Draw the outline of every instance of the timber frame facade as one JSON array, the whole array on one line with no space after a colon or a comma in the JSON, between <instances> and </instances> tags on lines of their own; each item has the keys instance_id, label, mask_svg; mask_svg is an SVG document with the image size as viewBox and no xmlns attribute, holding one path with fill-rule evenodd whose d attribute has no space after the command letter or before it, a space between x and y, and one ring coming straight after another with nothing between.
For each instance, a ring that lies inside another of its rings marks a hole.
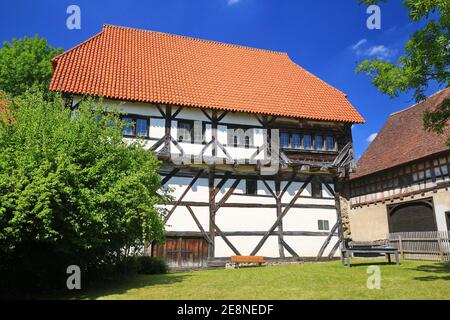
<instances>
[{"instance_id":1,"label":"timber frame facade","mask_svg":"<svg viewBox=\"0 0 450 320\"><path fill-rule=\"evenodd\" d=\"M106 107L114 109L118 108L125 118L133 118L133 135L137 132L137 119L144 119L147 126L140 140L148 150L155 153L162 162L160 173L164 190L172 189L173 199L164 206L167 229L167 241L164 245L153 244L146 250L147 254L165 257L172 268L191 267L205 267L215 261L225 261L232 255L263 255L273 259L335 258L344 239L340 213L340 187L354 166L351 132L351 124L265 116L261 115L193 108L172 105L148 104L105 100ZM278 138L285 132L298 134L302 140L305 135L323 141L321 146L312 144L309 150L302 147L302 142L295 149L290 145L284 149ZM202 138L197 141L182 141L179 124L190 121L202 122ZM243 128L252 135L252 145L229 145L229 128ZM131 142L137 138L124 133L124 140ZM72 96L72 106L76 106L81 98ZM252 182L255 187L248 195L247 185ZM328 151L325 145L327 136L329 144Z\"/></svg>"}]
</instances>

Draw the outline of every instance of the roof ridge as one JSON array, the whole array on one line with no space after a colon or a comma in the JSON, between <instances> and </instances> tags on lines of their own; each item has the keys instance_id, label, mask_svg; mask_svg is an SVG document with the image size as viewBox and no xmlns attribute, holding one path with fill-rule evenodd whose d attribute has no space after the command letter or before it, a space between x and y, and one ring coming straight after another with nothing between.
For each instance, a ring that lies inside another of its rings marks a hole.
<instances>
[{"instance_id":1,"label":"roof ridge","mask_svg":"<svg viewBox=\"0 0 450 320\"><path fill-rule=\"evenodd\" d=\"M408 110L413 108L420 104L421 104L433 97L437 95L450 88L450 87L446 87L448 88L444 88L436 92L422 100L410 106L400 110L394 112L389 115L389 117L393 116Z\"/></svg>"},{"instance_id":2,"label":"roof ridge","mask_svg":"<svg viewBox=\"0 0 450 320\"><path fill-rule=\"evenodd\" d=\"M203 42L214 44L245 49L250 50L266 52L286 56L288 56L287 52L273 50L253 47L249 46L242 45L211 40L182 35L152 30L136 28L132 27L112 25L113 24L104 24L102 31L109 27L121 29L125 29L143 32L154 33L175 37Z\"/></svg>"}]
</instances>

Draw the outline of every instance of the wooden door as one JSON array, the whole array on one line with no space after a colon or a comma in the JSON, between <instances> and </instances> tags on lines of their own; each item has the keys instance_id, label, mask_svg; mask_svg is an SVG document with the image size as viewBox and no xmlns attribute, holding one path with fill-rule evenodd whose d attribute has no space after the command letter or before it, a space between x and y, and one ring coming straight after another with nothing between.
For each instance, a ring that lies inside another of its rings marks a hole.
<instances>
[{"instance_id":1,"label":"wooden door","mask_svg":"<svg viewBox=\"0 0 450 320\"><path fill-rule=\"evenodd\" d=\"M164 244L152 244L152 256L164 257L170 268L201 268L207 266L208 250L208 245L205 239L201 238L187 238L180 237L176 238L167 238Z\"/></svg>"},{"instance_id":2,"label":"wooden door","mask_svg":"<svg viewBox=\"0 0 450 320\"><path fill-rule=\"evenodd\" d=\"M437 226L433 206L431 200L426 199L421 201L408 202L388 207L389 217L389 226L390 232L409 232L432 231L437 231Z\"/></svg>"},{"instance_id":3,"label":"wooden door","mask_svg":"<svg viewBox=\"0 0 450 320\"><path fill-rule=\"evenodd\" d=\"M446 214L447 230L450 231L450 211L447 211Z\"/></svg>"}]
</instances>

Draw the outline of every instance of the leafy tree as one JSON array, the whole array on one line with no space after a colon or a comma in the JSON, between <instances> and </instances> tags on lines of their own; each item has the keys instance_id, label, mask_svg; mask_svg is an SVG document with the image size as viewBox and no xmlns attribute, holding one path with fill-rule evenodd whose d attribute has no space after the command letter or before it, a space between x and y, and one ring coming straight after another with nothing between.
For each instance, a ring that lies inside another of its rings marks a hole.
<instances>
[{"instance_id":1,"label":"leafy tree","mask_svg":"<svg viewBox=\"0 0 450 320\"><path fill-rule=\"evenodd\" d=\"M41 289L49 285L65 288L66 269L68 265L79 265L83 272L83 277L94 274L102 266L114 265L127 254L127 249L141 247L145 241L162 239L164 232L162 213L156 207L166 200L166 195L158 193L161 178L157 172L159 162L152 153L145 150L139 141L133 144L123 143L122 128L125 124L113 113L106 113L103 107L92 100L83 101L77 111L70 111L59 97L49 102L42 98L42 94L30 92L10 100L8 118L13 121L0 121L0 258L0 281L15 279L13 284L17 289L19 281L26 289L30 284ZM8 288L6 284L0 284L0 288Z\"/></svg>"},{"instance_id":2,"label":"leafy tree","mask_svg":"<svg viewBox=\"0 0 450 320\"><path fill-rule=\"evenodd\" d=\"M401 93L413 90L417 103L425 98L425 92L429 84L433 81L442 87L449 87L450 73L450 0L403 0L404 4L409 11L409 17L413 22L426 21L424 27L413 34L405 46L405 55L400 57L395 64L377 59L364 61L358 66L357 71L362 72L370 76L374 85L382 92L392 97L396 97ZM427 112L424 116L424 122L425 128L442 134L450 116L450 102L447 98L435 111ZM361 0L360 2L366 4L375 4L384 1L378 0ZM450 147L450 137L448 143Z\"/></svg>"},{"instance_id":3,"label":"leafy tree","mask_svg":"<svg viewBox=\"0 0 450 320\"><path fill-rule=\"evenodd\" d=\"M52 70L51 59L62 52L61 48L57 49L47 43L47 39L39 38L36 34L35 38L25 37L18 39L13 39L12 42L3 41L3 48L0 49L0 89L12 96L16 96L21 94L31 88L39 89L45 92L48 89L52 75Z\"/></svg>"}]
</instances>

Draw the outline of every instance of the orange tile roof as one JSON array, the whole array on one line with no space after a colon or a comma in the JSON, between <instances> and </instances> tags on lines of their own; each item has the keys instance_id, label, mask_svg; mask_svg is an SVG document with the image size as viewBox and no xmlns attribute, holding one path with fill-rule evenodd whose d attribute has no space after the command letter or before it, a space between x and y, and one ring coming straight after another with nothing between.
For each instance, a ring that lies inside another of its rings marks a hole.
<instances>
[{"instance_id":1,"label":"orange tile roof","mask_svg":"<svg viewBox=\"0 0 450 320\"><path fill-rule=\"evenodd\" d=\"M423 116L425 111L434 109L438 106L446 99L450 99L450 88L446 88L429 97L425 100L413 106L390 115L384 126L359 160L357 164L357 169L356 173L352 174L350 178L354 179L391 168L433 155L450 151L447 145L447 140L450 135L450 126L446 127L443 134L439 135L433 132L425 131L423 123Z\"/></svg>"},{"instance_id":2,"label":"orange tile roof","mask_svg":"<svg viewBox=\"0 0 450 320\"><path fill-rule=\"evenodd\" d=\"M54 58L54 73L50 89L71 94L86 94L121 100L183 105L187 106L272 115L331 121L340 121L354 123L363 123L364 119L346 99L346 95L294 63L286 53L277 52L234 45L157 32L115 26L105 25L102 31L79 45Z\"/></svg>"}]
</instances>

